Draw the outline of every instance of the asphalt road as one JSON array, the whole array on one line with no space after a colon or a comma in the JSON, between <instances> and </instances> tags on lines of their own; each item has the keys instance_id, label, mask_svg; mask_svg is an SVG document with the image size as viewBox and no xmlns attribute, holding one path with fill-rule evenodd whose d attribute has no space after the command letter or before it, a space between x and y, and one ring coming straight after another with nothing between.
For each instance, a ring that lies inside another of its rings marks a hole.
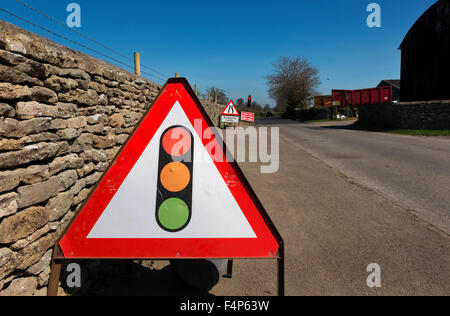
<instances>
[{"instance_id":1,"label":"asphalt road","mask_svg":"<svg viewBox=\"0 0 450 316\"><path fill-rule=\"evenodd\" d=\"M444 146L448 145L448 140L429 140L348 130L341 128L325 128L320 125L304 125L287 122L269 121L281 126L280 153L280 169L275 174L261 174L259 163L240 163L241 167L284 239L286 246L286 295L450 295L450 236L428 221L424 220L383 193L378 192L360 183L367 178L368 184L379 182L383 184L383 188L406 183L399 191L408 193L408 186L422 192L417 182L424 183L426 176L432 176L438 187L436 193L430 188L424 190L432 194L427 200L426 193L420 195L435 211L423 213L436 221L444 216L446 204L440 209L441 201L435 201L431 196L449 199L438 186L445 183L445 175L449 170L444 161L427 160L427 153L445 158ZM211 293L215 295L276 295L276 262L269 260L236 260L233 279L224 279ZM368 288L367 283L367 265L375 263L381 267L381 288ZM319 159L307 152L312 150ZM358 168L348 173L352 166ZM435 170L428 174L425 170Z\"/></svg>"},{"instance_id":2,"label":"asphalt road","mask_svg":"<svg viewBox=\"0 0 450 316\"><path fill-rule=\"evenodd\" d=\"M264 120L260 123L280 126L280 133L283 138L298 146L362 184L367 186L379 192L413 212L419 217L450 234L450 138L407 136L357 130L351 127L354 121L305 124L300 124L293 121L292 120Z\"/></svg>"}]
</instances>

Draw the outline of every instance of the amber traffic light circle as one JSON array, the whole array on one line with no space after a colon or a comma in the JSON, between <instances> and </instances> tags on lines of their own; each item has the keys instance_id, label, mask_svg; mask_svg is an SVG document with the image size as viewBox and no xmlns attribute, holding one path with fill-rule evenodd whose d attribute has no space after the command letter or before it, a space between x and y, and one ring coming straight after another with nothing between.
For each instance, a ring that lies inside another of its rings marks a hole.
<instances>
[{"instance_id":1,"label":"amber traffic light circle","mask_svg":"<svg viewBox=\"0 0 450 316\"><path fill-rule=\"evenodd\" d=\"M187 168L185 164L178 162L172 162L165 166L162 170L160 176L161 183L165 189L171 192L178 192L184 189L188 186L191 176L189 169Z\"/></svg>"}]
</instances>

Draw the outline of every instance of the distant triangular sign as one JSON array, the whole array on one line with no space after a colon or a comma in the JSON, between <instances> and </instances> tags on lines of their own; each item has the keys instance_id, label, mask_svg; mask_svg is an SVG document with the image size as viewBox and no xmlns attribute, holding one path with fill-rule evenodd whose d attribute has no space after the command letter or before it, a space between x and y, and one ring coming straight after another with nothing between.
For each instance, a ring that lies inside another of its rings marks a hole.
<instances>
[{"instance_id":1,"label":"distant triangular sign","mask_svg":"<svg viewBox=\"0 0 450 316\"><path fill-rule=\"evenodd\" d=\"M64 258L91 259L95 258L158 259L187 258L275 258L280 245L281 237L235 162L226 162L226 146L220 145L220 140L211 135L212 123L185 78L175 78L168 81L153 105L140 122L132 134L63 234L59 242ZM216 152L206 150L211 145L215 146ZM179 141L184 146L178 147L173 140Z\"/></svg>"},{"instance_id":2,"label":"distant triangular sign","mask_svg":"<svg viewBox=\"0 0 450 316\"><path fill-rule=\"evenodd\" d=\"M221 115L228 116L240 116L240 115L233 101L231 99L230 101L226 107L223 110L221 114Z\"/></svg>"}]
</instances>

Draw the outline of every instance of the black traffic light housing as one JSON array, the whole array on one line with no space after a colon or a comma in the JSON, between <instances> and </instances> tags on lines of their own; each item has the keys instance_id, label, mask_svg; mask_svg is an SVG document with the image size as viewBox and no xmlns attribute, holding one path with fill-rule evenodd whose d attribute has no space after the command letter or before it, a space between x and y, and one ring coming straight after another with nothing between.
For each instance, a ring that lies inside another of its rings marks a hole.
<instances>
[{"instance_id":1,"label":"black traffic light housing","mask_svg":"<svg viewBox=\"0 0 450 316\"><path fill-rule=\"evenodd\" d=\"M160 145L157 191L156 206L156 220L159 226L164 230L168 232L177 232L181 231L187 227L192 217L192 194L193 174L194 140L192 134L187 128L178 125L167 128L161 136ZM174 155L168 152L164 145L164 140L168 133L175 129L179 129L186 132L186 137L190 138L190 147L181 155ZM177 174L181 169L183 177L179 177L183 183L179 185L180 190L176 189L174 190L165 183L167 177L170 178L171 184L176 187L177 178ZM189 176L189 181L184 180L187 173ZM171 169L171 163L178 167Z\"/></svg>"}]
</instances>

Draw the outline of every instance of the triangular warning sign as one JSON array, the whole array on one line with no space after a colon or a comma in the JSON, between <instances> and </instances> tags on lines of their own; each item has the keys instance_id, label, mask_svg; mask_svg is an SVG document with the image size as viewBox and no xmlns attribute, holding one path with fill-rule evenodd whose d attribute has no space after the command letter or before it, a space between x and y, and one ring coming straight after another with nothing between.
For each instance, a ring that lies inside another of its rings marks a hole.
<instances>
[{"instance_id":1,"label":"triangular warning sign","mask_svg":"<svg viewBox=\"0 0 450 316\"><path fill-rule=\"evenodd\" d=\"M166 259L177 258L274 258L280 246L281 238L237 165L226 161L226 150L221 139L216 140L210 131L213 125L185 78L170 79L151 108L145 115L73 220L60 240L59 245L65 258L78 258L82 259L103 258ZM212 147L216 148L214 154L208 149Z\"/></svg>"},{"instance_id":2,"label":"triangular warning sign","mask_svg":"<svg viewBox=\"0 0 450 316\"><path fill-rule=\"evenodd\" d=\"M240 116L240 115L233 101L231 100L228 104L223 110L221 114L221 115L228 116Z\"/></svg>"}]
</instances>

